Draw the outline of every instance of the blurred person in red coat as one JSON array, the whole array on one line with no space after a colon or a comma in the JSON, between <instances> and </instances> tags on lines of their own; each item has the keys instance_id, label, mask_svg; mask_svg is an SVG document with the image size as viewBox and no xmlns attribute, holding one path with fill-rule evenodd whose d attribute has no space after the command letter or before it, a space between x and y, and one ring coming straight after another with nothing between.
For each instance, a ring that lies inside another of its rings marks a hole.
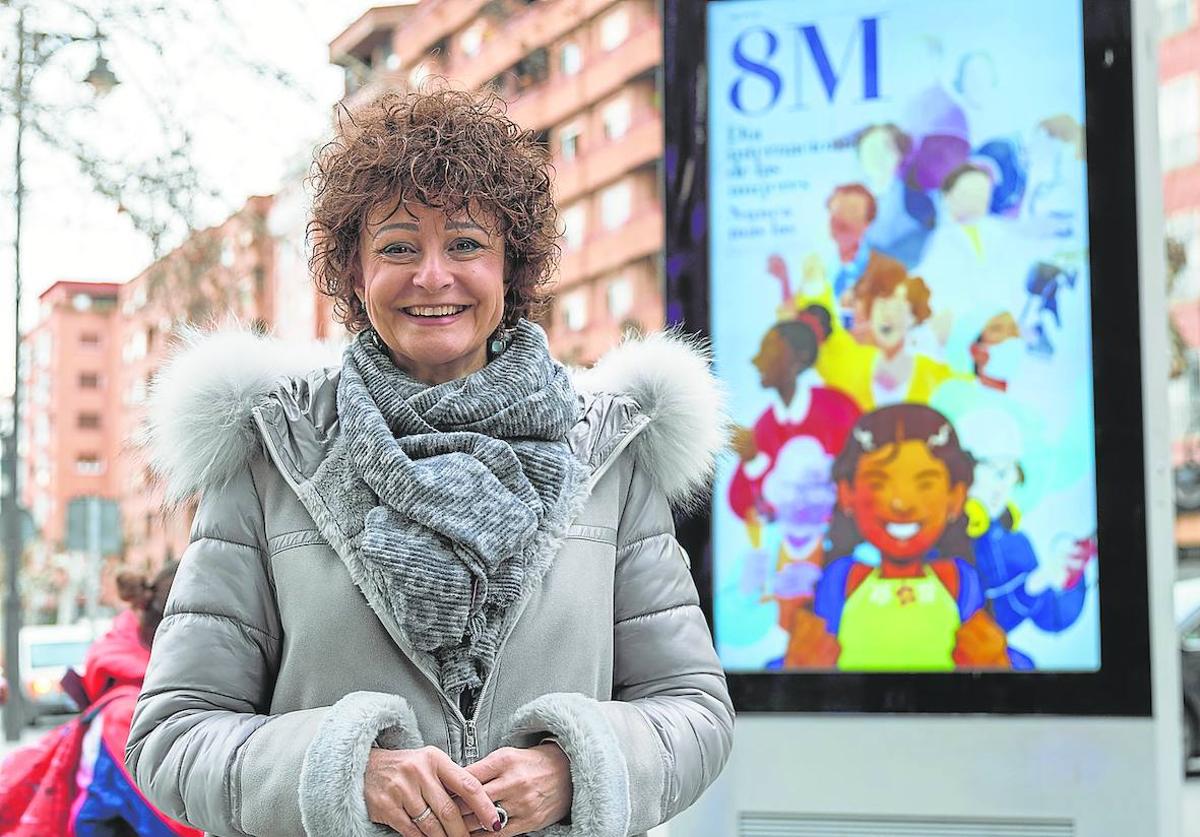
<instances>
[{"instance_id":1,"label":"blurred person in red coat","mask_svg":"<svg viewBox=\"0 0 1200 837\"><path fill-rule=\"evenodd\" d=\"M120 596L131 606L115 618L111 630L92 644L86 656L83 675L75 682L86 704L79 717L47 734L36 744L13 752L0 767L0 833L27 837L61 833L70 837L173 837L179 835L202 837L202 833L167 818L147 801L125 770L124 754L134 707L144 678L154 634L160 622L177 566L171 561L149 582L144 574L126 570L117 577Z\"/></svg>"}]
</instances>

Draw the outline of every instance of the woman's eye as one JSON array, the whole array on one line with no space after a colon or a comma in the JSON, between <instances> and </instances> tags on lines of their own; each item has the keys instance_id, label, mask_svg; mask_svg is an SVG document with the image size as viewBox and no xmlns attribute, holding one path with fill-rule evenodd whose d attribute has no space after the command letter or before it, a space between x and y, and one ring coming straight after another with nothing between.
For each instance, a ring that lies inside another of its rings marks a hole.
<instances>
[{"instance_id":1,"label":"woman's eye","mask_svg":"<svg viewBox=\"0 0 1200 837\"><path fill-rule=\"evenodd\" d=\"M473 252L481 248L481 245L475 240L467 238L461 238L454 241L451 246L451 249L457 252Z\"/></svg>"},{"instance_id":2,"label":"woman's eye","mask_svg":"<svg viewBox=\"0 0 1200 837\"><path fill-rule=\"evenodd\" d=\"M382 248L381 252L388 255L405 255L414 251L411 246L405 243L398 243L400 242L390 244Z\"/></svg>"}]
</instances>

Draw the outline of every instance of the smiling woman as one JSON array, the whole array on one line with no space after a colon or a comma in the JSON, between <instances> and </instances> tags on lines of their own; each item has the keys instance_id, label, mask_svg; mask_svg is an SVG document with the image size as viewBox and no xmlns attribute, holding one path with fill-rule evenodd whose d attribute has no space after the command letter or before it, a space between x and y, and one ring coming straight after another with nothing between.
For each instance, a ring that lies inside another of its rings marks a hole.
<instances>
[{"instance_id":1,"label":"smiling woman","mask_svg":"<svg viewBox=\"0 0 1200 837\"><path fill-rule=\"evenodd\" d=\"M686 505L706 482L727 426L705 354L679 338L660 335L613 351L582 385L551 357L545 334L534 322L558 251L546 149L505 117L499 100L440 90L382 97L343 119L335 139L317 152L312 273L353 336L338 368L312 370L293 351L240 334L200 339L162 373L153 405L152 452L174 498L204 493L168 614L162 623L126 758L146 794L176 816L218 835L377 834L463 837L474 831L571 837L625 837L643 833L690 805L719 773L730 749L733 711L683 551L675 539L670 505Z\"/></svg>"}]
</instances>

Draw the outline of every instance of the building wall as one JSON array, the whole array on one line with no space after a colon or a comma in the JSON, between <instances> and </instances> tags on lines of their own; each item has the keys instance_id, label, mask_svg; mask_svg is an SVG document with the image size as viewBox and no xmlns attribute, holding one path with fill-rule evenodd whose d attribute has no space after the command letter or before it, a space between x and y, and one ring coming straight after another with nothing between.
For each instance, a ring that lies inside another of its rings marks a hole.
<instances>
[{"instance_id":1,"label":"building wall","mask_svg":"<svg viewBox=\"0 0 1200 837\"><path fill-rule=\"evenodd\" d=\"M112 361L117 294L117 285L79 282L58 282L41 295L42 323L24 338L23 413L22 423L23 469L22 497L46 543L58 549L65 539L67 505L73 498L89 496L115 498L114 467L119 445L119 432L112 400L114 381Z\"/></svg>"},{"instance_id":2,"label":"building wall","mask_svg":"<svg viewBox=\"0 0 1200 837\"><path fill-rule=\"evenodd\" d=\"M663 325L662 278L663 210L659 172L663 143L658 71L662 56L661 27L654 0L579 0L575 2L524 3L519 0L422 0L414 5L371 9L331 43L331 60L348 67L346 104L353 108L386 89L409 89L431 75L446 77L456 85L494 91L509 103L509 115L521 126L538 132L549 145L556 174L554 184L566 236L554 290L557 298L544 323L556 355L575 363L591 363L629 329L652 330Z\"/></svg>"},{"instance_id":3,"label":"building wall","mask_svg":"<svg viewBox=\"0 0 1200 837\"><path fill-rule=\"evenodd\" d=\"M275 301L274 243L265 223L273 202L270 198L255 197L221 225L199 232L121 287L119 308L117 381L122 449L117 465L116 486L120 501L125 538L125 561L153 572L165 561L179 558L185 550L196 503L166 508L163 486L155 481L136 442L147 420L146 401L162 363L176 345L180 329L188 325L211 326L231 321L268 330Z\"/></svg>"}]
</instances>

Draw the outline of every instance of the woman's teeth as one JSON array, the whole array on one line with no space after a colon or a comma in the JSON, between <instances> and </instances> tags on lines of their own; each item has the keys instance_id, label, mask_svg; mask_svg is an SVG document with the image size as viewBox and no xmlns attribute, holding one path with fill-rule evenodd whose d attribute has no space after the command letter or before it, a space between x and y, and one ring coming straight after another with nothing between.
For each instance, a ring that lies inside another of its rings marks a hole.
<instances>
[{"instance_id":1,"label":"woman's teeth","mask_svg":"<svg viewBox=\"0 0 1200 837\"><path fill-rule=\"evenodd\" d=\"M445 305L443 306L420 306L410 307L403 309L407 314L414 316L431 317L440 317L453 315L465 310L468 306L463 305L457 306Z\"/></svg>"},{"instance_id":2,"label":"woman's teeth","mask_svg":"<svg viewBox=\"0 0 1200 837\"><path fill-rule=\"evenodd\" d=\"M920 525L914 521L909 523L890 523L886 524L885 529L890 536L897 540L908 540L915 536L920 530Z\"/></svg>"}]
</instances>

